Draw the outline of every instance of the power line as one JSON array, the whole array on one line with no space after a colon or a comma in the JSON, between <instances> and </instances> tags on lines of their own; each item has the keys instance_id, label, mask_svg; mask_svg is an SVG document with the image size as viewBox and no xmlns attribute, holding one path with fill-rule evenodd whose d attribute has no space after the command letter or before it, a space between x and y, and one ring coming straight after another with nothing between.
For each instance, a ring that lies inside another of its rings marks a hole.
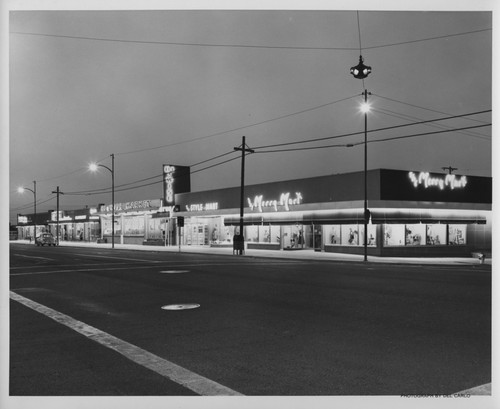
<instances>
[{"instance_id":1,"label":"power line","mask_svg":"<svg viewBox=\"0 0 500 409\"><path fill-rule=\"evenodd\" d=\"M408 121L412 120L413 121L416 119L420 120L422 118L419 118L395 112L390 110L384 109L374 109L374 112L378 112L383 114ZM458 132L464 135L473 137L486 140L490 140L491 138L487 136L471 132ZM433 124L429 126L439 129L449 129L452 127L443 125Z\"/></svg>"},{"instance_id":2,"label":"power line","mask_svg":"<svg viewBox=\"0 0 500 409\"><path fill-rule=\"evenodd\" d=\"M124 155L169 147L201 140L218 136L225 134L242 130L255 126L261 125L290 117L308 112L328 106L332 105L357 97L357 94L349 97L344 98L331 102L326 103L321 105L295 112L270 119L247 125L223 131L208 135L198 137L178 142L171 143L154 147L135 150L126 152L119 153L116 155Z\"/></svg>"},{"instance_id":3,"label":"power line","mask_svg":"<svg viewBox=\"0 0 500 409\"><path fill-rule=\"evenodd\" d=\"M409 106L427 111L441 114L446 115L451 115L450 113L442 111L432 109L409 103L395 99L386 97L373 93L373 95L383 99ZM471 121L473 121L482 123L486 123L485 121L481 121L477 119L471 118L467 118Z\"/></svg>"},{"instance_id":4,"label":"power line","mask_svg":"<svg viewBox=\"0 0 500 409\"><path fill-rule=\"evenodd\" d=\"M433 40L442 39L471 34L479 33L487 31L493 31L489 28L487 29L482 29L465 32L445 35L426 38L422 39L412 40L401 42L394 43L390 44L386 44L375 46L367 47L363 48L366 50L380 48L389 47L408 44L427 41Z\"/></svg>"},{"instance_id":5,"label":"power line","mask_svg":"<svg viewBox=\"0 0 500 409\"><path fill-rule=\"evenodd\" d=\"M121 185L115 186L115 192L120 192L139 188L153 185L159 183L163 183L163 174L157 175ZM107 194L111 191L109 187L105 188L85 191L65 192L65 195L76 195L74 196L82 195L89 196L94 195ZM195 167L201 164L226 156L231 153L235 153L232 151L228 151L228 152L194 164L190 165L190 167ZM239 157L236 157L204 168L193 171L190 171L190 174L198 173L198 172L218 166L236 159ZM156 178L162 178L161 180L128 188L124 189L119 188L129 186L149 180L155 179Z\"/></svg>"},{"instance_id":6,"label":"power line","mask_svg":"<svg viewBox=\"0 0 500 409\"><path fill-rule=\"evenodd\" d=\"M479 125L467 127L450 129L439 131L435 131L431 132L414 134L402 136L383 138L385 139L370 140L366 143L373 143L380 142L389 141L407 138L437 134L450 132L471 129L489 126L492 124L482 124L484 125ZM338 147L353 147L365 144L364 140L363 142L359 142L344 144L337 144L308 147L281 149L272 150L258 151L255 153L272 153L285 152L298 151L320 149ZM365 132L360 132L357 134L361 134Z\"/></svg>"},{"instance_id":7,"label":"power line","mask_svg":"<svg viewBox=\"0 0 500 409\"><path fill-rule=\"evenodd\" d=\"M31 36L52 37L59 38L83 40L108 42L159 45L186 46L191 47L237 48L262 49L307 50L345 51L359 50L353 47L324 47L302 46L280 46L258 45L202 43L177 42L157 41L135 40L116 39L96 37L63 35L42 33L26 32L9 32L13 34ZM490 28L482 29L425 38L400 42L364 47L365 50L372 49L396 46L401 45L449 38L453 37L479 33L493 30Z\"/></svg>"},{"instance_id":8,"label":"power line","mask_svg":"<svg viewBox=\"0 0 500 409\"><path fill-rule=\"evenodd\" d=\"M383 131L395 129L405 127L417 125L458 118L490 112L492 110L485 110L476 112L458 115L449 116L449 117L435 119L416 122L408 124L397 125L393 126L375 129L369 131L370 133ZM285 146L308 143L320 141L325 140L334 139L357 135L364 133L363 131L358 131L360 132L355 132L332 136L312 139L285 143L269 145L254 147L254 149L263 149L267 148Z\"/></svg>"}]
</instances>

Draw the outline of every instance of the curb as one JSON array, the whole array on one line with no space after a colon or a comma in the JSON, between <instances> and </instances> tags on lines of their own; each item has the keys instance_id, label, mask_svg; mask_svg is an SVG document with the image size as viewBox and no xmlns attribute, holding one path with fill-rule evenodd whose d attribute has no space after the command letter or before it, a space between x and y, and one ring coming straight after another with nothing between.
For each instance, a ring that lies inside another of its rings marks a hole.
<instances>
[{"instance_id":1,"label":"curb","mask_svg":"<svg viewBox=\"0 0 500 409\"><path fill-rule=\"evenodd\" d=\"M246 250L246 254L239 257L256 257L271 258L287 260L319 261L364 263L363 255L352 255L337 253L333 253L317 252L313 250L303 250L295 252L284 252L269 250ZM368 263L412 265L443 265L450 266L454 265L487 266L491 266L492 260L487 258L483 263L477 258L412 258L396 258L369 256ZM115 249L120 250L163 252L179 253L179 247L150 246L129 244L115 244ZM232 255L232 248L195 248L185 246L181 248L181 253L196 254L219 255ZM60 242L58 246L65 247L83 247L92 248L111 249L111 243L78 242L69 241L71 242ZM28 245L33 244L25 240L10 241L9 242Z\"/></svg>"}]
</instances>

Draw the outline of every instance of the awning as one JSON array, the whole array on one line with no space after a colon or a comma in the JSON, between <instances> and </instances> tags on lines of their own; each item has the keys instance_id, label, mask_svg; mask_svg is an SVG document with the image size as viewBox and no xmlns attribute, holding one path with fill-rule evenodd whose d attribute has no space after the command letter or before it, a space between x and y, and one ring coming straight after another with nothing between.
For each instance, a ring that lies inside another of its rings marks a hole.
<instances>
[{"instance_id":1,"label":"awning","mask_svg":"<svg viewBox=\"0 0 500 409\"><path fill-rule=\"evenodd\" d=\"M363 222L363 209L343 210L327 210L295 212L259 213L244 214L243 225L254 225L271 224L278 225L301 224L355 224ZM240 222L239 216L229 216L224 218L224 225L238 226Z\"/></svg>"},{"instance_id":2,"label":"awning","mask_svg":"<svg viewBox=\"0 0 500 409\"><path fill-rule=\"evenodd\" d=\"M472 210L452 209L403 209L385 208L383 209L370 209L372 224L412 224L425 223L429 224L436 223L486 224L486 217L484 212ZM363 209L338 209L334 210L326 210L295 212L258 213L244 214L243 225L253 225L272 224L276 225L299 224L362 224L364 221L364 213ZM240 222L239 216L228 216L224 218L224 224L230 226L238 226Z\"/></svg>"},{"instance_id":3,"label":"awning","mask_svg":"<svg viewBox=\"0 0 500 409\"><path fill-rule=\"evenodd\" d=\"M244 215L243 224L246 225L256 225L269 224L269 223L278 225L279 224L297 224L295 223L303 224L303 214L299 212L292 212L288 213L280 212L278 213L264 213L246 214ZM224 224L227 226L238 226L240 223L240 216L228 216L224 218Z\"/></svg>"},{"instance_id":4,"label":"awning","mask_svg":"<svg viewBox=\"0 0 500 409\"><path fill-rule=\"evenodd\" d=\"M445 209L370 209L371 215L371 222L374 224L393 224L444 223L479 224L486 224L486 216L476 211L471 211L455 209L451 210Z\"/></svg>"}]
</instances>

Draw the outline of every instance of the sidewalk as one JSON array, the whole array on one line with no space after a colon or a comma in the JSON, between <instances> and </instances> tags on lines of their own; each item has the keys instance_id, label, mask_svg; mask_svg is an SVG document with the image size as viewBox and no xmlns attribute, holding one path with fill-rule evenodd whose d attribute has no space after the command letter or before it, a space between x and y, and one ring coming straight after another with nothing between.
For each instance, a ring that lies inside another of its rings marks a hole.
<instances>
[{"instance_id":1,"label":"sidewalk","mask_svg":"<svg viewBox=\"0 0 500 409\"><path fill-rule=\"evenodd\" d=\"M244 255L234 257L263 257L283 259L304 260L341 261L359 262L363 262L363 255L358 255L318 252L311 249L288 251L264 250L252 250L246 250ZM415 258L405 257L384 257L368 256L368 262L377 263L409 264L426 265L481 265L479 258L469 257L438 258L424 257ZM182 246L180 250L178 246L170 246L170 247L158 246L121 244L115 243L115 249L123 250L144 251L183 253L214 254L223 255L233 255L232 248L203 247L189 246ZM111 243L101 243L78 241L62 241L58 244L62 247L83 247L92 248L111 249ZM18 240L10 242L20 244L35 245L27 240ZM492 260L489 258L484 260L484 265L491 265Z\"/></svg>"}]
</instances>

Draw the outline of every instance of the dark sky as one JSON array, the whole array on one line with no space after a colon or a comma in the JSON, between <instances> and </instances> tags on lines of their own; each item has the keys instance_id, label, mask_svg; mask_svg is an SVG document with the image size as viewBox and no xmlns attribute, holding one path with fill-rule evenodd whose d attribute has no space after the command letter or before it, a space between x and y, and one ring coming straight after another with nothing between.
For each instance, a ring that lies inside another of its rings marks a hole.
<instances>
[{"instance_id":1,"label":"dark sky","mask_svg":"<svg viewBox=\"0 0 500 409\"><path fill-rule=\"evenodd\" d=\"M17 186L32 187L36 180L39 211L56 208L53 192L60 185L62 210L111 202L110 194L74 195L111 186L111 176L103 167L95 175L86 169L93 160L111 167L110 154L115 153L116 202L160 198L163 192L159 177L163 164L194 165L229 152L239 145L244 134L250 148L343 135L364 131L364 119L359 110L363 89L367 89L372 110L368 115L368 130L492 110L492 13L487 11L359 11L350 10L310 10L228 11L209 10L99 11L11 10L9 17L9 104L10 216L32 212L32 193L17 194ZM439 172L444 165L458 168L457 174L492 176L491 116L490 112L461 118L370 133L368 168L388 168ZM311 143L280 147L300 150L268 153L259 150L247 158L246 182L250 184L363 170L363 145L304 149L318 146L362 143L363 134ZM192 188L196 191L240 185L240 160L236 160L204 170L200 170L239 155L234 153L193 167ZM348 69L358 63L360 42L365 63L372 67L372 73L364 82L351 76ZM473 126L479 128L441 133L434 132ZM407 138L379 142L375 140L407 136Z\"/></svg>"}]
</instances>

